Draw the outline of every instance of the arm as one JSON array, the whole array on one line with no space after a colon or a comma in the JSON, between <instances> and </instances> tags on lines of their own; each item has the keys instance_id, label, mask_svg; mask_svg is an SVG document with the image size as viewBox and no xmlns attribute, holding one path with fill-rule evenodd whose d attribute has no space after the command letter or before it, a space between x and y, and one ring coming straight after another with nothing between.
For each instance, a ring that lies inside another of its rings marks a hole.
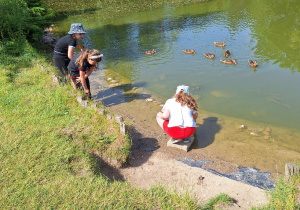
<instances>
[{"instance_id":1,"label":"arm","mask_svg":"<svg viewBox=\"0 0 300 210\"><path fill-rule=\"evenodd\" d=\"M89 94L89 89L87 87L85 79L85 72L84 71L80 71L80 80L82 85L84 89L85 94Z\"/></svg>"},{"instance_id":2,"label":"arm","mask_svg":"<svg viewBox=\"0 0 300 210\"><path fill-rule=\"evenodd\" d=\"M156 115L159 117L160 117L160 118L165 120L169 118L170 112L168 109L165 109L164 112L160 112Z\"/></svg>"},{"instance_id":3,"label":"arm","mask_svg":"<svg viewBox=\"0 0 300 210\"><path fill-rule=\"evenodd\" d=\"M75 48L71 46L68 46L68 57L71 61L72 57L73 59L74 53Z\"/></svg>"},{"instance_id":4,"label":"arm","mask_svg":"<svg viewBox=\"0 0 300 210\"><path fill-rule=\"evenodd\" d=\"M89 77L93 71L94 67L93 65L92 68L91 66L88 72L86 72L85 77L85 79Z\"/></svg>"},{"instance_id":5,"label":"arm","mask_svg":"<svg viewBox=\"0 0 300 210\"><path fill-rule=\"evenodd\" d=\"M198 113L197 112L193 114L192 113L194 121L196 122L197 116L198 118Z\"/></svg>"}]
</instances>

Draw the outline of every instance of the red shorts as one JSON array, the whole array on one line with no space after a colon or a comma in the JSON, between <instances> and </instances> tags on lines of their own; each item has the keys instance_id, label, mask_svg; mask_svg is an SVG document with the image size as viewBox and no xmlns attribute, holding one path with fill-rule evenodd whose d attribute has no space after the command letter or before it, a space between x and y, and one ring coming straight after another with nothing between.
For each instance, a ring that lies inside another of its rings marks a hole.
<instances>
[{"instance_id":1,"label":"red shorts","mask_svg":"<svg viewBox=\"0 0 300 210\"><path fill-rule=\"evenodd\" d=\"M175 139L183 139L188 138L192 136L196 129L195 127L188 127L184 128L176 126L177 127L168 127L169 121L167 120L165 120L163 124L164 131L171 137Z\"/></svg>"}]
</instances>

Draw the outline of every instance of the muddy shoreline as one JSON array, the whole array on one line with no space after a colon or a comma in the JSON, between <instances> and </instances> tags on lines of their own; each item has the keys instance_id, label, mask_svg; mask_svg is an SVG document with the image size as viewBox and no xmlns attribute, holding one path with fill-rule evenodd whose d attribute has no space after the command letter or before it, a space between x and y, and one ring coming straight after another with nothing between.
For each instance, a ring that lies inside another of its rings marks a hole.
<instances>
[{"instance_id":1,"label":"muddy shoreline","mask_svg":"<svg viewBox=\"0 0 300 210\"><path fill-rule=\"evenodd\" d=\"M216 171L220 173L228 173L237 171L239 167L250 167L258 169L262 172L269 172L273 180L284 175L284 167L285 163L290 162L300 157L300 153L286 149L278 144L279 139L276 139L276 133L279 129L227 117L206 113L200 111L197 121L197 127L196 140L193 144L188 152L181 151L177 149L167 147L166 145L169 138L158 126L155 119L156 114L161 108L162 101L141 88L134 87L127 81L123 81L108 70L102 70L91 75L92 91L94 100L101 102L113 112L123 115L126 122L132 125L133 129L132 135L133 139L133 144L131 158L134 159L141 155L150 153L157 150L166 153L175 159L186 158L190 158L197 161L209 161L211 164L204 165L203 168L208 168ZM147 101L150 97L154 101Z\"/></svg>"}]
</instances>

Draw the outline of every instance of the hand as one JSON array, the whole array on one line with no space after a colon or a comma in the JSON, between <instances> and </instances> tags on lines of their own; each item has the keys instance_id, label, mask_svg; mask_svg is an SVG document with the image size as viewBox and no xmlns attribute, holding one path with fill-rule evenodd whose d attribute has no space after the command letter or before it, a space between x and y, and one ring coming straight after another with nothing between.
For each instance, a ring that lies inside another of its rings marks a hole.
<instances>
[{"instance_id":1,"label":"hand","mask_svg":"<svg viewBox=\"0 0 300 210\"><path fill-rule=\"evenodd\" d=\"M80 77L76 77L76 82L79 83L81 82Z\"/></svg>"},{"instance_id":2,"label":"hand","mask_svg":"<svg viewBox=\"0 0 300 210\"><path fill-rule=\"evenodd\" d=\"M90 93L89 89L84 89L84 93L86 94L90 94Z\"/></svg>"}]
</instances>

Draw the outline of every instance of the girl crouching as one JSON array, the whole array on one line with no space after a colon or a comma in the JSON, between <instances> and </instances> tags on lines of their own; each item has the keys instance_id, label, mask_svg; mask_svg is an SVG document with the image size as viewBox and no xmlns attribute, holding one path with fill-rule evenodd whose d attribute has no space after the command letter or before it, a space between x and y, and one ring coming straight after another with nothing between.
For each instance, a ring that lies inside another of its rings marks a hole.
<instances>
[{"instance_id":1,"label":"girl crouching","mask_svg":"<svg viewBox=\"0 0 300 210\"><path fill-rule=\"evenodd\" d=\"M84 90L84 93L91 97L90 86L89 80L88 78L94 70L97 70L97 64L102 60L103 54L100 54L99 50L93 49L89 49L80 54L79 54L73 57L68 66L69 72L70 72L71 82L76 91L78 87Z\"/></svg>"},{"instance_id":2,"label":"girl crouching","mask_svg":"<svg viewBox=\"0 0 300 210\"><path fill-rule=\"evenodd\" d=\"M196 120L198 116L197 110L198 106L197 102L189 94L189 87L184 85L179 85L176 90L176 94L172 98L167 100L167 101L163 107L162 111L157 114L156 118L159 125L171 138L172 136L172 142L175 143L180 142L178 141L189 142L190 138L194 133L196 129Z\"/></svg>"}]
</instances>

